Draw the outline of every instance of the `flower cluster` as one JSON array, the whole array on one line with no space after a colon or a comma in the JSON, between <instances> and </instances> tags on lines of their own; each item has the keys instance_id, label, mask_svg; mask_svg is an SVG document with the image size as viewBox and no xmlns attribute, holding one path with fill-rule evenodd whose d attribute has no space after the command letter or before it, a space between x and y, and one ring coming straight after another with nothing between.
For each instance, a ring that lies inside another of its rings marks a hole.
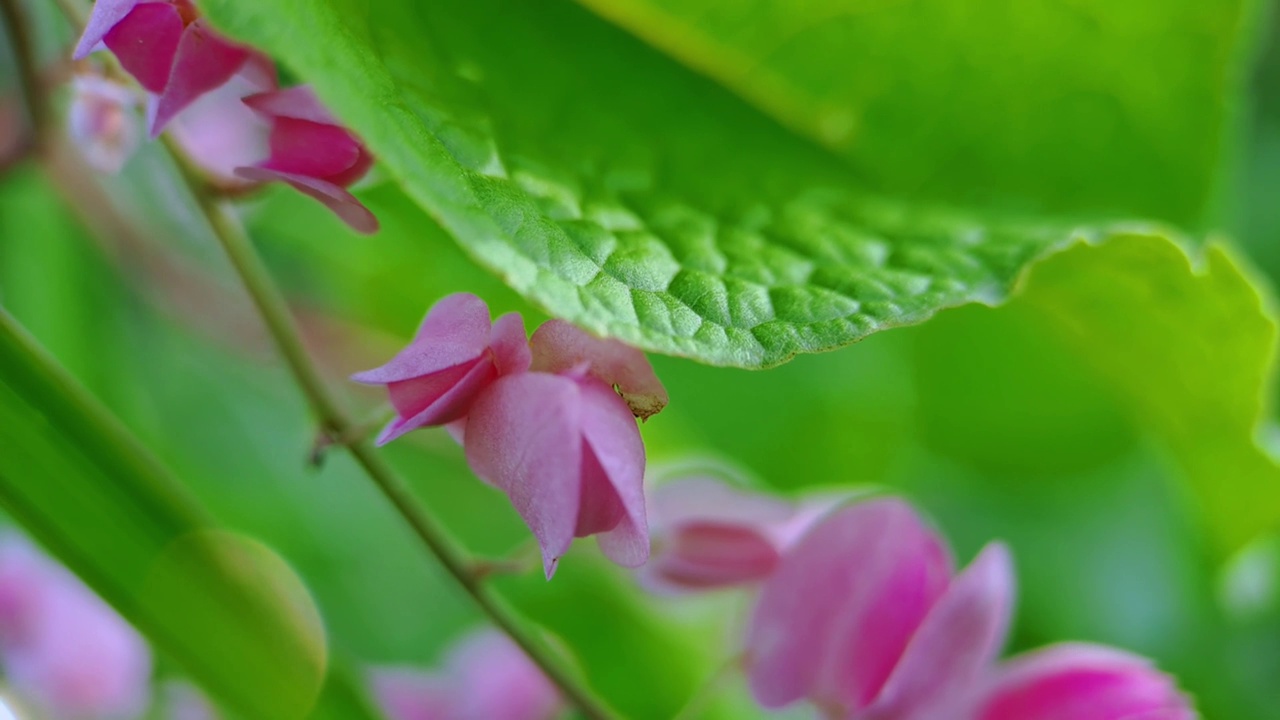
<instances>
[{"instance_id":1,"label":"flower cluster","mask_svg":"<svg viewBox=\"0 0 1280 720\"><path fill-rule=\"evenodd\" d=\"M172 123L177 138L195 161L219 182L238 185L280 180L325 204L355 230L370 234L378 229L377 219L346 189L367 174L374 160L362 143L325 110L307 86L280 89L272 60L260 51L228 40L209 27L190 0L99 0L75 51L77 60L100 48L109 49L148 94L147 113L149 133L154 137ZM87 81L78 83L72 105L71 134L95 166L110 172L120 169L132 148L129 94L89 75Z\"/></svg>"},{"instance_id":2,"label":"flower cluster","mask_svg":"<svg viewBox=\"0 0 1280 720\"><path fill-rule=\"evenodd\" d=\"M604 554L629 568L644 564L650 551L643 489L645 453L635 418L652 416L667 403L667 395L642 352L616 341L596 338L561 320L547 321L527 342L521 316L511 313L491 322L487 305L472 294L456 294L443 299L429 311L411 344L382 367L352 376L358 382L385 385L397 415L378 438L382 444L417 428L447 425L463 443L469 465L480 478L505 492L540 543L548 579L574 538L595 535Z\"/></svg>"},{"instance_id":3,"label":"flower cluster","mask_svg":"<svg viewBox=\"0 0 1280 720\"><path fill-rule=\"evenodd\" d=\"M879 498L838 506L817 518L778 501L735 491L702 477L662 486L654 497L688 499L675 517L655 522L655 536L673 539L656 545L654 564L667 569L654 574L684 589L753 583L759 594L747 633L744 661L752 693L763 706L776 709L807 699L831 719L860 720L1192 720L1197 716L1172 680L1138 657L1105 647L1064 643L997 664L1013 605L1014 573L1008 552L1000 542L987 545L967 568L957 573L946 545L907 503L897 498Z\"/></svg>"}]
</instances>

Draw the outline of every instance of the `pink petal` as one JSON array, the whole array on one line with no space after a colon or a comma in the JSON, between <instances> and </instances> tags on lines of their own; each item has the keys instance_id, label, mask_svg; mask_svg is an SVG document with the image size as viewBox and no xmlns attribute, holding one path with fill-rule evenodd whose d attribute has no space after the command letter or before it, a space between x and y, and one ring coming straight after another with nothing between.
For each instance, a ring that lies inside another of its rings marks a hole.
<instances>
[{"instance_id":1,"label":"pink petal","mask_svg":"<svg viewBox=\"0 0 1280 720\"><path fill-rule=\"evenodd\" d=\"M73 54L73 59L78 60L82 59L94 51L96 47L114 27L130 13L142 0L98 0L94 3L90 18Z\"/></svg>"},{"instance_id":2,"label":"pink petal","mask_svg":"<svg viewBox=\"0 0 1280 720\"><path fill-rule=\"evenodd\" d=\"M344 187L350 186L365 176L374 164L374 158L361 141L348 131L343 130L357 143L359 151L356 161L346 169L327 178L329 181Z\"/></svg>"},{"instance_id":3,"label":"pink petal","mask_svg":"<svg viewBox=\"0 0 1280 720\"><path fill-rule=\"evenodd\" d=\"M247 47L230 42L212 30L201 19L187 25L178 45L168 82L159 98L150 129L151 137L156 137L173 118L202 95L224 84L244 66L253 52Z\"/></svg>"},{"instance_id":4,"label":"pink petal","mask_svg":"<svg viewBox=\"0 0 1280 720\"><path fill-rule=\"evenodd\" d=\"M280 118L288 118L326 125L340 125L339 121L325 108L308 85L301 85L292 87L248 96L242 99L243 103L269 120Z\"/></svg>"},{"instance_id":5,"label":"pink petal","mask_svg":"<svg viewBox=\"0 0 1280 720\"><path fill-rule=\"evenodd\" d=\"M286 173L305 175L334 182L332 177L350 169L361 157L360 143L347 131L334 125L322 125L308 121L289 118L275 118L270 137L270 158L262 167Z\"/></svg>"},{"instance_id":6,"label":"pink petal","mask_svg":"<svg viewBox=\"0 0 1280 720\"><path fill-rule=\"evenodd\" d=\"M298 190L324 204L355 231L365 234L371 234L377 232L379 224L375 216L349 192L332 183L301 175L283 173L259 167L244 167L235 169L237 176L245 179L264 182L274 180L285 181Z\"/></svg>"},{"instance_id":7,"label":"pink petal","mask_svg":"<svg viewBox=\"0 0 1280 720\"><path fill-rule=\"evenodd\" d=\"M579 512L581 489L583 400L577 383L570 378L542 373L523 373L501 377L478 397L469 413L465 432L467 460L475 473L504 491L540 543L547 579L553 575L559 558L568 550L574 537Z\"/></svg>"},{"instance_id":8,"label":"pink petal","mask_svg":"<svg viewBox=\"0 0 1280 720\"><path fill-rule=\"evenodd\" d=\"M763 586L747 638L749 680L754 695L765 707L779 707L806 697L828 707L852 711L863 707L876 696L914 633L949 581L952 567L944 546L905 502L895 499L878 499L846 507L830 514L794 547Z\"/></svg>"},{"instance_id":9,"label":"pink petal","mask_svg":"<svg viewBox=\"0 0 1280 720\"><path fill-rule=\"evenodd\" d=\"M582 405L582 431L588 453L594 458L618 501L621 513L617 525L598 536L597 541L605 555L619 564L628 567L639 567L648 559L650 550L643 483L645 463L645 450L635 419L625 402L609 386L589 377L578 381ZM584 482L584 495L589 487Z\"/></svg>"},{"instance_id":10,"label":"pink petal","mask_svg":"<svg viewBox=\"0 0 1280 720\"><path fill-rule=\"evenodd\" d=\"M1187 700L1179 693L1173 680L1157 670L1144 658L1105 647L1083 644L1064 644L1043 649L1010 661L995 677L979 703L978 720L1131 720L1136 717L1151 720L1175 720L1194 715Z\"/></svg>"},{"instance_id":11,"label":"pink petal","mask_svg":"<svg viewBox=\"0 0 1280 720\"><path fill-rule=\"evenodd\" d=\"M522 317L517 313L506 313L494 322L490 332L489 345L498 372L503 375L528 371L531 363L531 354Z\"/></svg>"},{"instance_id":12,"label":"pink petal","mask_svg":"<svg viewBox=\"0 0 1280 720\"><path fill-rule=\"evenodd\" d=\"M452 651L448 660L449 674L453 681L457 704L452 720L550 720L560 716L564 706L557 690L522 650L503 634L491 629L486 629L471 634Z\"/></svg>"},{"instance_id":13,"label":"pink petal","mask_svg":"<svg viewBox=\"0 0 1280 720\"><path fill-rule=\"evenodd\" d=\"M956 577L917 630L875 703L866 715L867 720L922 720L938 710L953 707L956 699L969 691L997 657L1006 634L1011 610L1014 581L1012 562L1003 544L995 543L986 547L966 570Z\"/></svg>"},{"instance_id":14,"label":"pink petal","mask_svg":"<svg viewBox=\"0 0 1280 720\"><path fill-rule=\"evenodd\" d=\"M535 331L530 341L533 354L533 370L560 373L586 363L590 369L590 373L611 387L616 387L636 417L646 418L660 411L669 402L668 394L656 376L644 353L617 340L597 338L562 320L554 319L545 323Z\"/></svg>"},{"instance_id":15,"label":"pink petal","mask_svg":"<svg viewBox=\"0 0 1280 720\"><path fill-rule=\"evenodd\" d=\"M696 476L665 483L652 492L650 507L651 529L654 535L655 555L639 574L641 582L652 591L666 593L715 588L762 580L775 568L780 559L781 543L774 537L792 525L797 507L770 495L742 491L718 479Z\"/></svg>"},{"instance_id":16,"label":"pink petal","mask_svg":"<svg viewBox=\"0 0 1280 720\"><path fill-rule=\"evenodd\" d=\"M125 69L147 90L153 93L162 93L168 82L185 25L177 7L164 3L146 3L137 6L107 32L103 40Z\"/></svg>"},{"instance_id":17,"label":"pink petal","mask_svg":"<svg viewBox=\"0 0 1280 720\"><path fill-rule=\"evenodd\" d=\"M269 73L250 71L254 63L246 63L245 67L225 84L202 96L175 117L168 127L170 133L181 145L191 160L220 183L230 185L246 185L246 181L235 174L235 168L257 164L267 159L269 125L238 101L244 94L262 89L262 82L275 82Z\"/></svg>"},{"instance_id":18,"label":"pink petal","mask_svg":"<svg viewBox=\"0 0 1280 720\"><path fill-rule=\"evenodd\" d=\"M389 384L388 388L392 403L400 416L389 424L377 439L377 444L382 445L408 432L422 427L442 425L462 419L468 412L477 395L498 376L492 363L482 359L469 365L465 365L428 376Z\"/></svg>"},{"instance_id":19,"label":"pink petal","mask_svg":"<svg viewBox=\"0 0 1280 720\"><path fill-rule=\"evenodd\" d=\"M427 313L415 334L413 341L390 361L381 367L353 375L352 379L362 383L377 384L408 380L474 362L483 356L489 341L491 328L489 308L481 298L469 293L455 293L440 299Z\"/></svg>"},{"instance_id":20,"label":"pink petal","mask_svg":"<svg viewBox=\"0 0 1280 720\"><path fill-rule=\"evenodd\" d=\"M406 667L389 667L374 670L372 674L372 694L378 706L389 720L458 720L455 704L457 692L452 681L442 674L426 672Z\"/></svg>"},{"instance_id":21,"label":"pink petal","mask_svg":"<svg viewBox=\"0 0 1280 720\"><path fill-rule=\"evenodd\" d=\"M665 537L654 557L642 570L641 578L649 588L661 592L674 592L724 587L762 580L776 568L781 556L774 544L754 529L745 526L693 521L683 525Z\"/></svg>"}]
</instances>

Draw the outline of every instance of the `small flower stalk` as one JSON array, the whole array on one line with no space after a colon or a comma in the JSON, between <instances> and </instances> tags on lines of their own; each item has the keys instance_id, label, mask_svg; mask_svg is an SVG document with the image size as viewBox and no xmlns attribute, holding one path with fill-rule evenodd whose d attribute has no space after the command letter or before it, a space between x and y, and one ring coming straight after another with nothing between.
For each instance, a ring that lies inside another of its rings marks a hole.
<instances>
[{"instance_id":1,"label":"small flower stalk","mask_svg":"<svg viewBox=\"0 0 1280 720\"><path fill-rule=\"evenodd\" d=\"M637 568L649 557L649 541L643 485L645 454L636 419L657 413L668 402L666 393L642 352L618 342L594 337L560 320L548 321L527 341L519 315L507 315L490 324L488 308L478 297L464 294L445 297L429 313L411 344L383 367L352 376L356 381L385 385L397 416L378 439L383 443L416 428L447 425L462 440L469 465L482 480L504 491L539 542L548 579L575 538L595 535L604 554L621 565Z\"/></svg>"}]
</instances>

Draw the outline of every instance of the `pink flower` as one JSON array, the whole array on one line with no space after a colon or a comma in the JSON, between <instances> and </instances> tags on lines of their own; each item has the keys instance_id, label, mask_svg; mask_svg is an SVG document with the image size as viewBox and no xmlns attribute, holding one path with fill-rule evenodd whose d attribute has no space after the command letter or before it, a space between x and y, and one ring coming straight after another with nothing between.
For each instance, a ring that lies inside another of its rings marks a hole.
<instances>
[{"instance_id":1,"label":"pink flower","mask_svg":"<svg viewBox=\"0 0 1280 720\"><path fill-rule=\"evenodd\" d=\"M675 593L728 587L762 581L778 566L784 552L815 522L833 507L839 499L827 498L798 504L784 501L768 495L743 491L711 476L692 476L661 485L650 495L649 514L654 556L637 572L642 584L654 592Z\"/></svg>"},{"instance_id":2,"label":"pink flower","mask_svg":"<svg viewBox=\"0 0 1280 720\"><path fill-rule=\"evenodd\" d=\"M975 720L1194 720L1198 717L1172 679L1156 670L1147 659L1109 648L1084 644L1063 644L1039 650L1009 661L992 675L969 716Z\"/></svg>"},{"instance_id":3,"label":"pink flower","mask_svg":"<svg viewBox=\"0 0 1280 720\"><path fill-rule=\"evenodd\" d=\"M237 168L264 161L269 155L268 142L269 124L240 101L244 96L275 89L275 77L242 71L221 86L202 96L176 116L168 127L169 133L182 147L188 158L205 172L209 180L227 188L238 188L254 184L236 174Z\"/></svg>"},{"instance_id":4,"label":"pink flower","mask_svg":"<svg viewBox=\"0 0 1280 720\"><path fill-rule=\"evenodd\" d=\"M148 646L132 627L75 578L16 535L0 537L0 649L6 674L17 691L53 718L81 720L123 720L137 717L145 710L149 696L152 658Z\"/></svg>"},{"instance_id":5,"label":"pink flower","mask_svg":"<svg viewBox=\"0 0 1280 720\"><path fill-rule=\"evenodd\" d=\"M385 385L397 416L379 436L378 443L383 444L417 428L447 424L466 415L479 394L500 376L527 371L531 360L522 320L518 314L510 313L491 323L489 309L482 299L470 294L460 293L442 298L428 313L410 345L381 367L351 376L358 382Z\"/></svg>"},{"instance_id":6,"label":"pink flower","mask_svg":"<svg viewBox=\"0 0 1280 720\"><path fill-rule=\"evenodd\" d=\"M777 708L801 699L811 699L832 718L901 720L921 718L974 684L1000 649L1009 615L1013 581L1008 554L1000 544L989 545L961 575L952 578L952 563L946 547L905 502L893 498L861 502L830 513L795 545L764 584L747 639L747 666L752 692L765 707Z\"/></svg>"},{"instance_id":7,"label":"pink flower","mask_svg":"<svg viewBox=\"0 0 1280 720\"><path fill-rule=\"evenodd\" d=\"M379 224L370 211L345 189L365 175L372 165L372 157L360 140L344 127L322 106L309 87L300 86L248 96L242 101L272 124L269 138L270 154L266 160L253 166L236 169L237 174L246 179L257 181L280 180L323 203L355 230L364 233L376 232Z\"/></svg>"},{"instance_id":8,"label":"pink flower","mask_svg":"<svg viewBox=\"0 0 1280 720\"><path fill-rule=\"evenodd\" d=\"M534 368L555 368L558 372L530 372L502 377L478 397L467 418L464 443L469 464L479 477L505 491L539 542L548 579L575 537L595 536L603 553L622 566L637 567L648 559L649 546L643 487L645 450L630 406L614 388L631 395L648 412L654 412L667 397L643 353L620 343L593 338L563 321L550 321L536 332L531 340Z\"/></svg>"},{"instance_id":9,"label":"pink flower","mask_svg":"<svg viewBox=\"0 0 1280 720\"><path fill-rule=\"evenodd\" d=\"M494 630L483 630L470 635L450 651L442 672L428 672L406 668L389 668L375 671L373 678L374 693L378 703L390 720L550 720L560 715L565 707L556 688L511 640Z\"/></svg>"},{"instance_id":10,"label":"pink flower","mask_svg":"<svg viewBox=\"0 0 1280 720\"><path fill-rule=\"evenodd\" d=\"M96 75L77 75L73 81L73 94L68 115L68 131L71 139L80 150L89 165L100 171L111 174L119 172L137 148L140 135L134 113L135 99L128 89Z\"/></svg>"},{"instance_id":11,"label":"pink flower","mask_svg":"<svg viewBox=\"0 0 1280 720\"><path fill-rule=\"evenodd\" d=\"M98 0L73 56L80 60L103 44L114 53L121 64L155 99L149 112L151 136L157 136L172 118L202 95L222 85L247 65L256 66L261 73L275 73L269 59L248 47L227 40L207 26L189 0Z\"/></svg>"}]
</instances>

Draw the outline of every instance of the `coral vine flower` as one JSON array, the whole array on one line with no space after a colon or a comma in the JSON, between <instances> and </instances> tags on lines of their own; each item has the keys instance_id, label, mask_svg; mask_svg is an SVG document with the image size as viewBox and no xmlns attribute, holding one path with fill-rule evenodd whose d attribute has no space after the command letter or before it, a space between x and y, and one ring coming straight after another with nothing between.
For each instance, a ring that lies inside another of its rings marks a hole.
<instances>
[{"instance_id":1,"label":"coral vine flower","mask_svg":"<svg viewBox=\"0 0 1280 720\"><path fill-rule=\"evenodd\" d=\"M248 47L229 41L208 27L189 0L98 0L73 56L79 60L103 44L113 52L124 68L147 90L156 96L150 112L150 135L157 136L171 119L202 95L222 85L248 65L258 68L257 72L275 74L269 59Z\"/></svg>"},{"instance_id":2,"label":"coral vine flower","mask_svg":"<svg viewBox=\"0 0 1280 720\"><path fill-rule=\"evenodd\" d=\"M472 634L451 650L441 672L428 672L407 668L384 668L373 673L374 696L390 720L550 720L562 714L564 706L556 688L511 640L494 630L484 630Z\"/></svg>"},{"instance_id":3,"label":"coral vine flower","mask_svg":"<svg viewBox=\"0 0 1280 720\"><path fill-rule=\"evenodd\" d=\"M485 302L473 294L459 293L442 299L429 311L410 345L381 367L353 375L352 379L366 384L385 384L397 416L381 433L377 441L381 445L417 428L441 425L457 420L467 414L479 393L502 375L523 372L530 367L531 357L521 317L515 313L506 314L491 324L489 310Z\"/></svg>"},{"instance_id":4,"label":"coral vine flower","mask_svg":"<svg viewBox=\"0 0 1280 720\"><path fill-rule=\"evenodd\" d=\"M26 540L13 534L0 537L0 649L6 676L19 693L53 717L111 719L137 718L145 708L149 697L152 661L149 647L136 631L72 575L39 552Z\"/></svg>"},{"instance_id":5,"label":"coral vine flower","mask_svg":"<svg viewBox=\"0 0 1280 720\"><path fill-rule=\"evenodd\" d=\"M970 715L975 720L1195 720L1197 716L1172 679L1156 670L1146 659L1109 648L1084 644L1064 644L1039 650L1009 661L995 673Z\"/></svg>"},{"instance_id":6,"label":"coral vine flower","mask_svg":"<svg viewBox=\"0 0 1280 720\"><path fill-rule=\"evenodd\" d=\"M345 189L364 176L372 165L373 159L360 140L347 130L322 106L308 86L296 87L252 95L243 99L244 103L272 124L269 138L270 156L255 166L236 169L239 176L254 181L281 180L324 204L356 231L368 234L378 231L378 221L369 210Z\"/></svg>"},{"instance_id":7,"label":"coral vine flower","mask_svg":"<svg viewBox=\"0 0 1280 720\"><path fill-rule=\"evenodd\" d=\"M807 697L832 717L862 720L902 720L922 718L977 681L1002 644L1014 584L1008 554L1000 544L989 545L963 574L953 578L951 558L943 543L903 500L881 499L852 505L831 513L803 537L764 584L747 639L749 683L755 696L766 707L777 708Z\"/></svg>"},{"instance_id":8,"label":"coral vine flower","mask_svg":"<svg viewBox=\"0 0 1280 720\"><path fill-rule=\"evenodd\" d=\"M532 337L533 367L558 370L554 372L532 372L502 377L478 397L467 419L464 443L469 464L478 476L505 491L539 542L548 579L575 537L595 536L604 554L623 566L636 567L648 560L649 545L643 486L645 451L631 407L613 387L630 394L645 412L656 412L666 401L666 394L643 353L616 341L595 338L565 322L554 320L543 325Z\"/></svg>"},{"instance_id":9,"label":"coral vine flower","mask_svg":"<svg viewBox=\"0 0 1280 720\"><path fill-rule=\"evenodd\" d=\"M833 507L835 499L814 500L799 504L787 502L768 495L745 492L711 476L693 476L665 483L651 493L649 516L654 556L637 574L646 588L658 593L675 593L729 587L761 581L770 575L781 560L783 553L816 521Z\"/></svg>"}]
</instances>

